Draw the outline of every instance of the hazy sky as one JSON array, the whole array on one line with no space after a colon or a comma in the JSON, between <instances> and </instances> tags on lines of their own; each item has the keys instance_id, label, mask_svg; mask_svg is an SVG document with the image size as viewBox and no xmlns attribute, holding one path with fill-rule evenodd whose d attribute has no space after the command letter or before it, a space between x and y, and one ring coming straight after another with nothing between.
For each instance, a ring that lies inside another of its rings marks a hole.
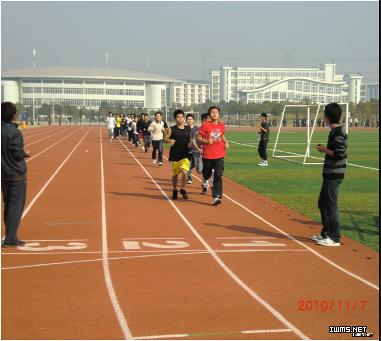
<instances>
[{"instance_id":1,"label":"hazy sky","mask_svg":"<svg viewBox=\"0 0 381 341\"><path fill-rule=\"evenodd\" d=\"M360 73L364 76L363 83L379 82L379 1L303 2L214 1L210 2L200 1L139 2L121 1L111 2L41 1L1 1L1 70L6 70L33 67L33 50L36 49L36 66L106 66L106 52L109 67L143 71L147 71L147 55L149 55L150 72L180 79L201 80L203 75L204 59L200 49L208 52L206 56L207 80L209 69L218 70L222 64L240 67L286 67L286 52L291 53L289 61L291 67L317 67L324 62L336 62L338 74Z\"/></svg>"}]
</instances>

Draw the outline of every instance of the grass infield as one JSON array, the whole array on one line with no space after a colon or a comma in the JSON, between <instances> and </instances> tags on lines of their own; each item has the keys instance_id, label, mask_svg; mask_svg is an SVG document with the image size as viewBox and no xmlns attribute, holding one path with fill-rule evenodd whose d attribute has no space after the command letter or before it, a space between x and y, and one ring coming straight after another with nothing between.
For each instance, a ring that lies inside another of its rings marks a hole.
<instances>
[{"instance_id":1,"label":"grass infield","mask_svg":"<svg viewBox=\"0 0 381 341\"><path fill-rule=\"evenodd\" d=\"M225 167L224 176L284 205L316 221L321 222L320 212L317 203L322 183L322 165L304 165L271 157L273 150L277 133L277 128L272 129L267 150L269 166L265 167L257 166L260 161L257 149L258 143L254 131L228 131L224 134L229 142L230 148L225 159ZM340 186L339 197L339 208L342 228L341 233L379 252L379 131L355 131L351 130L348 135L348 163L344 180ZM307 131L282 131L278 141L276 155L294 155L288 153L298 153L305 155L307 135ZM323 159L308 158L308 162L324 162L324 154L319 153L315 147L317 143L327 144L329 130L326 131L315 131L311 143L310 156ZM302 157L298 159L292 158L294 160L302 161Z\"/></svg>"}]
</instances>

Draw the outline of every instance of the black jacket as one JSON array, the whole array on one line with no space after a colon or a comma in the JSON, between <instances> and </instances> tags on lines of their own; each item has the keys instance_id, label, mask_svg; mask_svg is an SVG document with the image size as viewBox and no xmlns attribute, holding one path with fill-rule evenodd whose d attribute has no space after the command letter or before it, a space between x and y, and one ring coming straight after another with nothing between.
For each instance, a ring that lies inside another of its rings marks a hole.
<instances>
[{"instance_id":1,"label":"black jacket","mask_svg":"<svg viewBox=\"0 0 381 341\"><path fill-rule=\"evenodd\" d=\"M22 179L26 178L27 167L24 159L26 155L23 148L24 146L23 137L21 131L17 128L19 124L12 122L1 122L1 180L13 180Z\"/></svg>"}]
</instances>

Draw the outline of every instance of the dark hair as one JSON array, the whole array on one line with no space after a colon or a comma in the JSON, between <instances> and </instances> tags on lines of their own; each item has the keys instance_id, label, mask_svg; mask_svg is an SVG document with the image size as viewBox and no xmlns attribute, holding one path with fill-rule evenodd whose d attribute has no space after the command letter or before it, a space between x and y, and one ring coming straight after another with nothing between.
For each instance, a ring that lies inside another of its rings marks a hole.
<instances>
[{"instance_id":1,"label":"dark hair","mask_svg":"<svg viewBox=\"0 0 381 341\"><path fill-rule=\"evenodd\" d=\"M156 112L155 114L155 118L157 114L160 114L158 115L163 116L162 112Z\"/></svg>"},{"instance_id":2,"label":"dark hair","mask_svg":"<svg viewBox=\"0 0 381 341\"><path fill-rule=\"evenodd\" d=\"M262 112L261 117L265 117L267 120L267 113L263 113Z\"/></svg>"},{"instance_id":3,"label":"dark hair","mask_svg":"<svg viewBox=\"0 0 381 341\"><path fill-rule=\"evenodd\" d=\"M182 114L184 118L185 115L183 111L184 110L178 109L174 111L174 115L173 113L175 120L178 114Z\"/></svg>"},{"instance_id":4,"label":"dark hair","mask_svg":"<svg viewBox=\"0 0 381 341\"><path fill-rule=\"evenodd\" d=\"M210 116L209 113L203 113L201 116L201 120L203 121L204 119L205 121L207 117Z\"/></svg>"},{"instance_id":5,"label":"dark hair","mask_svg":"<svg viewBox=\"0 0 381 341\"><path fill-rule=\"evenodd\" d=\"M220 109L219 108L215 106L211 106L208 110L208 113L209 115L212 109L217 109L220 114Z\"/></svg>"},{"instance_id":6,"label":"dark hair","mask_svg":"<svg viewBox=\"0 0 381 341\"><path fill-rule=\"evenodd\" d=\"M145 114L146 113L141 113L141 116L144 116Z\"/></svg>"},{"instance_id":7,"label":"dark hair","mask_svg":"<svg viewBox=\"0 0 381 341\"><path fill-rule=\"evenodd\" d=\"M109 114L112 114L112 112L109 112Z\"/></svg>"},{"instance_id":8,"label":"dark hair","mask_svg":"<svg viewBox=\"0 0 381 341\"><path fill-rule=\"evenodd\" d=\"M2 102L1 105L1 120L4 121L10 122L13 118L17 111L16 106L11 102Z\"/></svg>"},{"instance_id":9,"label":"dark hair","mask_svg":"<svg viewBox=\"0 0 381 341\"><path fill-rule=\"evenodd\" d=\"M330 123L337 124L335 123L339 123L341 117L342 111L342 110L339 104L335 103L331 103L326 106L325 105L324 113L329 119Z\"/></svg>"},{"instance_id":10,"label":"dark hair","mask_svg":"<svg viewBox=\"0 0 381 341\"><path fill-rule=\"evenodd\" d=\"M193 114L187 114L186 116L186 120L188 117L192 117L194 120L194 118Z\"/></svg>"}]
</instances>

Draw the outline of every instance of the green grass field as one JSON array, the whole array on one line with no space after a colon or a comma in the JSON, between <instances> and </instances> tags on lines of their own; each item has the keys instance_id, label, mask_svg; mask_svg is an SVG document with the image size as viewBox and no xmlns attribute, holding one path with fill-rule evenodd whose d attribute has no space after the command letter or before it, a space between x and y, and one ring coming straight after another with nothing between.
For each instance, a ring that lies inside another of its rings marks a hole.
<instances>
[{"instance_id":1,"label":"green grass field","mask_svg":"<svg viewBox=\"0 0 381 341\"><path fill-rule=\"evenodd\" d=\"M273 158L271 158L278 129L272 129L267 151L269 166L265 167L258 166L260 159L257 151L258 143L254 131L227 131L225 135L230 145L225 161L225 176L314 220L321 223L320 213L317 204L322 182L322 164L310 165L304 165ZM379 131L350 131L348 135L348 163L344 181L340 186L339 207L343 234L379 252ZM276 155L292 155L296 153L305 154L307 137L307 131L282 131L278 141ZM329 130L325 131L316 131L313 135L308 162L323 162L324 154L319 153L315 147L318 142L326 145L328 138ZM292 158L301 162L303 158Z\"/></svg>"}]
</instances>

